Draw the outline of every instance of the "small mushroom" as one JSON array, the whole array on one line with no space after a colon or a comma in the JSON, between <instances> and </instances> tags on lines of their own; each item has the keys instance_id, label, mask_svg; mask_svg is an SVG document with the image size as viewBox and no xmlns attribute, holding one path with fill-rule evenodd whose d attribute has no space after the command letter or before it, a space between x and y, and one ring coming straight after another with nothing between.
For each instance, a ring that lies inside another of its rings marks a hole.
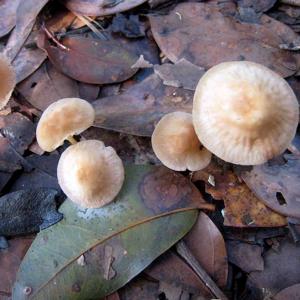
<instances>
[{"instance_id":1,"label":"small mushroom","mask_svg":"<svg viewBox=\"0 0 300 300\"><path fill-rule=\"evenodd\" d=\"M39 146L45 151L51 152L64 143L64 140L68 139L72 143L74 134L79 134L91 126L92 126L95 118L95 112L91 104L84 100L77 98L65 98L52 103L43 113L37 127L36 135Z\"/></svg>"},{"instance_id":2,"label":"small mushroom","mask_svg":"<svg viewBox=\"0 0 300 300\"><path fill-rule=\"evenodd\" d=\"M86 140L73 145L66 149L61 156L58 164L57 173L58 181L63 191L72 201L85 208L94 208L103 206L113 201L121 189L124 179L124 170L122 161L112 147L105 147L103 142L96 140Z\"/></svg>"},{"instance_id":3,"label":"small mushroom","mask_svg":"<svg viewBox=\"0 0 300 300\"><path fill-rule=\"evenodd\" d=\"M200 79L195 92L193 106L193 121L196 133L205 147L214 154L225 161L242 165L252 165L261 164L283 152L288 146L295 135L299 119L299 105L294 93L286 81L273 71L262 65L256 63L244 61L222 63L212 68Z\"/></svg>"},{"instance_id":4,"label":"small mushroom","mask_svg":"<svg viewBox=\"0 0 300 300\"><path fill-rule=\"evenodd\" d=\"M1 77L0 84L0 109L2 109L8 102L15 87L16 83L16 77L15 72L8 59L2 54L0 56L0 79Z\"/></svg>"},{"instance_id":5,"label":"small mushroom","mask_svg":"<svg viewBox=\"0 0 300 300\"><path fill-rule=\"evenodd\" d=\"M165 166L176 171L183 171L187 169L191 171L196 171L204 168L211 162L211 153L202 146L194 130L191 114L183 112L174 112L166 115L160 120L156 126L152 136L152 146L156 155Z\"/></svg>"}]
</instances>

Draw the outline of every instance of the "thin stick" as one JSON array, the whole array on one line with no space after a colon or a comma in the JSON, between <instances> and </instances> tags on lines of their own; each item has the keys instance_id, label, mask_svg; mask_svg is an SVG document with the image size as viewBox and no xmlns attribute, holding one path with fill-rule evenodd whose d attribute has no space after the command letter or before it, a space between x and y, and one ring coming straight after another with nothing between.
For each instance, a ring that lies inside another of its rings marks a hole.
<instances>
[{"instance_id":1,"label":"thin stick","mask_svg":"<svg viewBox=\"0 0 300 300\"><path fill-rule=\"evenodd\" d=\"M229 300L226 296L219 288L207 273L202 267L190 251L184 242L182 240L177 243L176 247L177 251L180 255L190 266L214 295L216 297L219 299L224 300Z\"/></svg>"},{"instance_id":2,"label":"thin stick","mask_svg":"<svg viewBox=\"0 0 300 300\"><path fill-rule=\"evenodd\" d=\"M54 34L53 34L47 29L45 25L42 26L42 27L48 37L49 38L60 48L63 50L69 51L70 49L62 44L55 38Z\"/></svg>"}]
</instances>

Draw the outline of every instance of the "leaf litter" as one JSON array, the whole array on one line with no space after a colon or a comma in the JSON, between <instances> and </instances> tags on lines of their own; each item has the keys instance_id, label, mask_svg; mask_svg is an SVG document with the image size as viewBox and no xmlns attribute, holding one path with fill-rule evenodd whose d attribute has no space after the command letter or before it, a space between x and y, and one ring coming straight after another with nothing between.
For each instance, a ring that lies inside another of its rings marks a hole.
<instances>
[{"instance_id":1,"label":"leaf litter","mask_svg":"<svg viewBox=\"0 0 300 300\"><path fill-rule=\"evenodd\" d=\"M0 116L0 211L1 246L0 255L0 277L6 279L0 283L0 299L39 299L64 295L66 299L88 298L97 299L203 299L218 298L218 286L225 292L219 299L262 299L266 297L298 299L299 279L297 259L299 234L299 220L297 202L299 195L297 188L299 148L297 142L298 134L285 155L265 165L246 169L236 168L217 160L203 171L180 175L152 165L161 164L152 151L150 137L156 124L164 114L175 111L191 112L194 91L198 81L208 68L222 61L235 60L249 60L261 63L285 77L298 96L299 53L298 49L299 7L272 0L256 1L211 1L204 3L177 1L62 0L58 3L42 1L38 5L33 1L3 1L0 5L0 48L9 57L15 69L18 83L11 100ZM75 209L68 200L64 201L56 176L57 162L67 143L51 154L41 151L35 139L35 127L41 113L53 102L63 97L80 97L93 103L96 110L96 126L77 136L77 140L93 139L100 140L113 147L135 175L127 176L125 191L108 208L92 210ZM166 251L188 232L187 236L182 240L192 257L189 262L182 258L178 246ZM16 275L19 265L33 238L14 236L40 231ZM27 279L32 267L41 267L32 278ZM208 214L200 213L196 219L196 207L204 208ZM67 264L59 254L72 258ZM106 238L99 239L99 234L106 232ZM191 198L197 205L189 206ZM140 176L143 168L148 175ZM12 286L15 282L15 288L12 297ZM58 284L56 278L65 280ZM127 205L135 201L135 206Z\"/></svg>"}]
</instances>

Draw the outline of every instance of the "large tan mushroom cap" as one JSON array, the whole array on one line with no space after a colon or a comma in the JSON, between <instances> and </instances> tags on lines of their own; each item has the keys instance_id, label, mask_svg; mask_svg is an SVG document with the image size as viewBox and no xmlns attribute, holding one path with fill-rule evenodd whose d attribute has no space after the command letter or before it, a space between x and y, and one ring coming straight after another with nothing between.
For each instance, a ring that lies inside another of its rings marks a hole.
<instances>
[{"instance_id":1,"label":"large tan mushroom cap","mask_svg":"<svg viewBox=\"0 0 300 300\"><path fill-rule=\"evenodd\" d=\"M174 112L166 115L160 120L156 126L152 136L152 146L156 155L164 165L171 169L178 171L183 171L187 169L191 171L199 170L204 168L211 162L211 153L202 147L193 127L192 116L191 114L183 112Z\"/></svg>"},{"instance_id":2,"label":"large tan mushroom cap","mask_svg":"<svg viewBox=\"0 0 300 300\"><path fill-rule=\"evenodd\" d=\"M269 69L259 64L243 61L245 62L230 62L222 63L212 68L200 79L194 96L193 111L193 120L196 133L205 147L217 156L228 162L244 165L252 165L261 164L281 153L286 149L295 135L299 119L299 106L295 95L285 80Z\"/></svg>"},{"instance_id":3,"label":"large tan mushroom cap","mask_svg":"<svg viewBox=\"0 0 300 300\"><path fill-rule=\"evenodd\" d=\"M122 161L112 147L105 147L104 142L94 140L83 141L71 146L64 151L59 160L57 171L58 181L65 194L73 201L82 207L91 208L100 207L112 201L118 194L122 186L124 179L124 170Z\"/></svg>"},{"instance_id":4,"label":"large tan mushroom cap","mask_svg":"<svg viewBox=\"0 0 300 300\"><path fill-rule=\"evenodd\" d=\"M79 134L94 124L95 112L91 104L84 100L77 98L65 98L52 103L43 113L37 127L36 135L39 146L45 151L51 152L64 143L64 140L73 135Z\"/></svg>"},{"instance_id":5,"label":"large tan mushroom cap","mask_svg":"<svg viewBox=\"0 0 300 300\"><path fill-rule=\"evenodd\" d=\"M2 109L8 102L15 87L16 83L16 77L15 72L8 59L2 54L0 54L0 109Z\"/></svg>"}]
</instances>

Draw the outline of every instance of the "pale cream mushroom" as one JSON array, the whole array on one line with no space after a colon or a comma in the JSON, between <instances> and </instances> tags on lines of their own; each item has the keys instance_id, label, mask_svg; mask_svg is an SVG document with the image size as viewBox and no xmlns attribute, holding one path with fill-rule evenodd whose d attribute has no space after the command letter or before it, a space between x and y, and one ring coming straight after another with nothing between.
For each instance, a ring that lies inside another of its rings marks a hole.
<instances>
[{"instance_id":1,"label":"pale cream mushroom","mask_svg":"<svg viewBox=\"0 0 300 300\"><path fill-rule=\"evenodd\" d=\"M200 80L195 91L193 106L193 121L196 133L204 146L214 154L225 161L242 165L252 165L261 164L283 152L288 146L295 135L299 119L299 105L294 93L286 81L273 71L262 65L256 63L244 61L222 63L208 70Z\"/></svg>"},{"instance_id":2,"label":"pale cream mushroom","mask_svg":"<svg viewBox=\"0 0 300 300\"><path fill-rule=\"evenodd\" d=\"M61 145L62 145L65 140L73 141L73 135L79 134L91 126L92 126L95 118L95 112L91 104L84 100L77 98L65 98L52 103L43 113L39 121L36 132L37 141L40 147L45 151L51 152Z\"/></svg>"},{"instance_id":3,"label":"pale cream mushroom","mask_svg":"<svg viewBox=\"0 0 300 300\"><path fill-rule=\"evenodd\" d=\"M66 149L61 156L58 164L57 175L59 184L63 191L72 201L85 208L96 208L107 204L114 200L121 189L124 181L124 169L122 161L112 147L105 147L103 142L96 140L86 140L73 145Z\"/></svg>"},{"instance_id":4,"label":"pale cream mushroom","mask_svg":"<svg viewBox=\"0 0 300 300\"><path fill-rule=\"evenodd\" d=\"M184 112L174 112L166 115L160 120L156 126L152 136L152 146L156 155L163 164L172 170L183 171L187 169L191 171L196 171L204 168L211 162L211 153L202 146L194 130L192 120L192 115Z\"/></svg>"},{"instance_id":5,"label":"pale cream mushroom","mask_svg":"<svg viewBox=\"0 0 300 300\"><path fill-rule=\"evenodd\" d=\"M8 59L2 54L0 54L0 109L2 109L8 102L15 87L16 83L16 77L15 72Z\"/></svg>"}]
</instances>

